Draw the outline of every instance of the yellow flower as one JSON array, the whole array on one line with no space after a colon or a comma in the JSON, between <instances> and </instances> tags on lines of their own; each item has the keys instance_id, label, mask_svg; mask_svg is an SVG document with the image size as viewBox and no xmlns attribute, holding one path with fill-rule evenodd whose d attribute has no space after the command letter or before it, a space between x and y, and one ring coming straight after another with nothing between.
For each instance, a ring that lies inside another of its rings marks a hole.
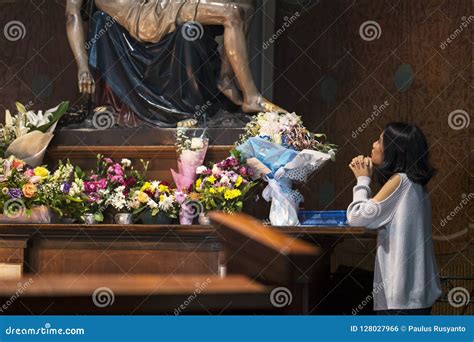
<instances>
[{"instance_id":1,"label":"yellow flower","mask_svg":"<svg viewBox=\"0 0 474 342\"><path fill-rule=\"evenodd\" d=\"M147 182L145 182L141 188L140 191L142 191L142 192L146 190L151 187L151 183Z\"/></svg>"},{"instance_id":2,"label":"yellow flower","mask_svg":"<svg viewBox=\"0 0 474 342\"><path fill-rule=\"evenodd\" d=\"M209 183L214 184L216 180L214 176L212 174L209 178L208 176L208 181Z\"/></svg>"},{"instance_id":3,"label":"yellow flower","mask_svg":"<svg viewBox=\"0 0 474 342\"><path fill-rule=\"evenodd\" d=\"M202 182L201 178L200 178L196 180L196 188L200 188Z\"/></svg>"},{"instance_id":4,"label":"yellow flower","mask_svg":"<svg viewBox=\"0 0 474 342\"><path fill-rule=\"evenodd\" d=\"M209 191L209 193L213 194L217 193L216 192L214 188L210 188Z\"/></svg>"},{"instance_id":5,"label":"yellow flower","mask_svg":"<svg viewBox=\"0 0 474 342\"><path fill-rule=\"evenodd\" d=\"M161 203L162 202L165 200L165 195L161 194L159 198Z\"/></svg>"},{"instance_id":6,"label":"yellow flower","mask_svg":"<svg viewBox=\"0 0 474 342\"><path fill-rule=\"evenodd\" d=\"M147 195L145 192L140 191L138 194L137 199L140 203L147 203L149 199L148 193Z\"/></svg>"},{"instance_id":7,"label":"yellow flower","mask_svg":"<svg viewBox=\"0 0 474 342\"><path fill-rule=\"evenodd\" d=\"M169 187L165 185L159 184L159 192L169 192Z\"/></svg>"},{"instance_id":8,"label":"yellow flower","mask_svg":"<svg viewBox=\"0 0 474 342\"><path fill-rule=\"evenodd\" d=\"M235 184L237 188L238 187L242 184L243 179L242 176L239 175L237 179Z\"/></svg>"},{"instance_id":9,"label":"yellow flower","mask_svg":"<svg viewBox=\"0 0 474 342\"><path fill-rule=\"evenodd\" d=\"M219 190L217 191L221 193L225 192L226 188L222 186L220 188L219 186L217 190Z\"/></svg>"},{"instance_id":10,"label":"yellow flower","mask_svg":"<svg viewBox=\"0 0 474 342\"><path fill-rule=\"evenodd\" d=\"M225 199L230 200L239 197L241 195L241 191L237 189L232 189L234 190L227 190L224 195Z\"/></svg>"},{"instance_id":11,"label":"yellow flower","mask_svg":"<svg viewBox=\"0 0 474 342\"><path fill-rule=\"evenodd\" d=\"M41 178L45 178L49 175L49 171L46 168L42 167L37 167L34 169L34 173L36 176L40 176Z\"/></svg>"}]
</instances>

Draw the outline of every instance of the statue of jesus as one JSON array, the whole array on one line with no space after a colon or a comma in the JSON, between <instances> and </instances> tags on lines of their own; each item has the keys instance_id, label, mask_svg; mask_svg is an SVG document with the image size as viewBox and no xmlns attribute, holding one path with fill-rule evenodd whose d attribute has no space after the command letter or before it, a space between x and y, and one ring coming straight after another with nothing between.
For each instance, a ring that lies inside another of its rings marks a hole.
<instances>
[{"instance_id":1,"label":"statue of jesus","mask_svg":"<svg viewBox=\"0 0 474 342\"><path fill-rule=\"evenodd\" d=\"M239 106L244 113L253 113L265 111L278 111L282 109L265 99L257 89L250 71L246 40L246 35L254 9L252 0L233 2L226 0L93 0L95 5L103 14L108 16L124 30L127 34L118 35L113 39L113 43L125 37L123 45L127 51L125 59L131 56L141 63L144 55L150 58L151 52L148 48L159 44L171 34L189 22L194 22L200 25L218 25L224 27L223 48L220 75L215 81L217 89L235 104ZM82 0L67 0L66 12L67 20L67 34L78 68L78 81L79 89L82 94L92 95L95 91L95 82L90 69L90 57L86 48L86 39L81 14L81 8L84 4ZM168 108L160 102L157 107L165 110L170 109L171 117L165 117L161 116L157 123L161 127L172 127L181 122L185 125L194 125L196 120L188 115L179 115L185 111L174 108ZM145 73L139 70L141 79L138 88L145 82L150 71L148 68ZM162 99L166 104L166 94L156 94ZM135 48L134 42L142 44L143 48ZM134 55L142 50L145 51L139 58ZM155 90L162 85L158 84L156 88L150 87ZM141 69L135 66L129 69ZM188 81L183 79L183 83Z\"/></svg>"}]
</instances>

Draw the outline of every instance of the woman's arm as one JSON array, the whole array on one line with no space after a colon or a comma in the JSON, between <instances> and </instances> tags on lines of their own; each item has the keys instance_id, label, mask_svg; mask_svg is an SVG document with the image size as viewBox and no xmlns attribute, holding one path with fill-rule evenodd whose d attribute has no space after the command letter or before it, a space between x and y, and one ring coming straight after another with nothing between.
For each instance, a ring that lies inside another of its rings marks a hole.
<instances>
[{"instance_id":1,"label":"woman's arm","mask_svg":"<svg viewBox=\"0 0 474 342\"><path fill-rule=\"evenodd\" d=\"M78 68L78 77L79 89L81 93L92 94L94 91L94 82L88 66L88 58L85 46L85 39L84 28L80 13L83 0L67 0L66 7L67 31L68 40L74 55Z\"/></svg>"},{"instance_id":2,"label":"woman's arm","mask_svg":"<svg viewBox=\"0 0 474 342\"><path fill-rule=\"evenodd\" d=\"M367 176L361 176L357 177L357 184L353 189L353 200L348 209L348 219L349 225L376 229L385 225L391 220L395 211L401 191L400 187L401 179L400 175L396 174L390 178L374 198L370 198L371 194L370 186L371 178Z\"/></svg>"}]
</instances>

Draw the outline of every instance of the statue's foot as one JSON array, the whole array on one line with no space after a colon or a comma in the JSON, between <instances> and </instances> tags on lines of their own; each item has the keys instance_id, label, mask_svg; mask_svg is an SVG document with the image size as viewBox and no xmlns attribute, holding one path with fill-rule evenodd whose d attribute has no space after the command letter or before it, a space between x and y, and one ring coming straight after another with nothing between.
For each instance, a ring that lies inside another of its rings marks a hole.
<instances>
[{"instance_id":1,"label":"statue's foot","mask_svg":"<svg viewBox=\"0 0 474 342\"><path fill-rule=\"evenodd\" d=\"M260 95L258 96L254 96L256 97L250 99L242 105L242 109L244 113L268 112L272 112L287 113L288 111L274 104Z\"/></svg>"},{"instance_id":2,"label":"statue's foot","mask_svg":"<svg viewBox=\"0 0 474 342\"><path fill-rule=\"evenodd\" d=\"M185 120L180 121L177 123L177 127L190 128L197 128L198 124L198 121L195 119L187 119Z\"/></svg>"},{"instance_id":3,"label":"statue's foot","mask_svg":"<svg viewBox=\"0 0 474 342\"><path fill-rule=\"evenodd\" d=\"M228 77L224 77L218 82L217 86L220 91L229 99L234 103L239 106L243 106L243 99L241 91L238 88L235 82L235 81Z\"/></svg>"}]
</instances>

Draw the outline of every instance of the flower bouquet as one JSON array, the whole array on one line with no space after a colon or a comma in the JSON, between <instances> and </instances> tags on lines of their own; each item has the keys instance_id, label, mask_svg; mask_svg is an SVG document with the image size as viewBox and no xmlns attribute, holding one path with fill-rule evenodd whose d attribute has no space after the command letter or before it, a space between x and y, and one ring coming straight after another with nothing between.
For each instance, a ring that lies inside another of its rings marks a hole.
<instances>
[{"instance_id":1,"label":"flower bouquet","mask_svg":"<svg viewBox=\"0 0 474 342\"><path fill-rule=\"evenodd\" d=\"M187 193L191 188L197 177L196 172L197 167L203 164L207 150L209 142L207 138L205 138L205 129L200 136L196 136L190 137L190 131L195 135L197 131L179 127L176 132L176 147L178 155L177 161L178 165L178 172L172 169L171 172L175 183L178 190ZM187 203L182 203L180 216L180 224L192 224L192 206Z\"/></svg>"},{"instance_id":2,"label":"flower bouquet","mask_svg":"<svg viewBox=\"0 0 474 342\"><path fill-rule=\"evenodd\" d=\"M311 133L304 126L300 117L294 113L284 113L268 112L258 114L246 127L244 133L237 144L236 149L244 160L254 169L256 176L261 177L268 183L262 194L265 200L271 201L270 218L271 224L280 226L293 225L298 225L298 212L299 204L303 201L303 197L293 186L293 181L305 182L312 173L319 169L327 162L335 157L336 145L325 142L325 135Z\"/></svg>"},{"instance_id":3,"label":"flower bouquet","mask_svg":"<svg viewBox=\"0 0 474 342\"><path fill-rule=\"evenodd\" d=\"M13 117L8 109L5 113L5 125L0 125L0 151L3 156L7 156L14 155L33 167L41 164L47 147L53 137L53 133L58 121L67 110L69 105L68 102L63 102L54 108L48 110L43 114L42 110L37 113L27 109L20 103L16 102L17 114Z\"/></svg>"},{"instance_id":4,"label":"flower bouquet","mask_svg":"<svg viewBox=\"0 0 474 342\"><path fill-rule=\"evenodd\" d=\"M231 156L224 160L215 164L210 168L203 166L198 167L196 171L199 177L195 183L194 190L203 206L204 211L218 210L230 213L243 211L243 203L256 183L252 179L253 173L252 169L247 166L242 164L236 156Z\"/></svg>"},{"instance_id":5,"label":"flower bouquet","mask_svg":"<svg viewBox=\"0 0 474 342\"><path fill-rule=\"evenodd\" d=\"M144 182L144 179L149 163L141 160L144 170L142 174L131 166L131 161L127 159L122 159L120 163L116 163L110 158L106 158L101 155L97 155L97 166L96 170L86 177L83 183L84 191L86 195L90 213L94 214L95 221L100 222L104 222L104 211L109 209L118 213L129 213L132 211L131 202L132 201L131 194L136 188L140 188Z\"/></svg>"},{"instance_id":6,"label":"flower bouquet","mask_svg":"<svg viewBox=\"0 0 474 342\"><path fill-rule=\"evenodd\" d=\"M63 220L77 221L83 219L83 216L87 211L86 203L88 198L84 193L84 183L82 179L82 170L78 167L75 168L68 159L66 163L59 161L58 167L42 186L42 195L44 203L50 208L54 210Z\"/></svg>"},{"instance_id":7,"label":"flower bouquet","mask_svg":"<svg viewBox=\"0 0 474 342\"><path fill-rule=\"evenodd\" d=\"M25 162L12 156L6 159L0 159L0 186L1 190L0 197L0 204L3 210L0 216L0 223L50 223L52 219L51 211L45 205L43 194L43 186L49 175L49 171L45 167L27 168Z\"/></svg>"},{"instance_id":8,"label":"flower bouquet","mask_svg":"<svg viewBox=\"0 0 474 342\"><path fill-rule=\"evenodd\" d=\"M134 191L131 197L131 202L130 206L134 209L134 215L140 215L142 222L146 224L169 224L178 217L181 204L185 202L186 196L184 192L171 189L169 185L165 182L155 181L150 182L145 182L141 188Z\"/></svg>"}]
</instances>

